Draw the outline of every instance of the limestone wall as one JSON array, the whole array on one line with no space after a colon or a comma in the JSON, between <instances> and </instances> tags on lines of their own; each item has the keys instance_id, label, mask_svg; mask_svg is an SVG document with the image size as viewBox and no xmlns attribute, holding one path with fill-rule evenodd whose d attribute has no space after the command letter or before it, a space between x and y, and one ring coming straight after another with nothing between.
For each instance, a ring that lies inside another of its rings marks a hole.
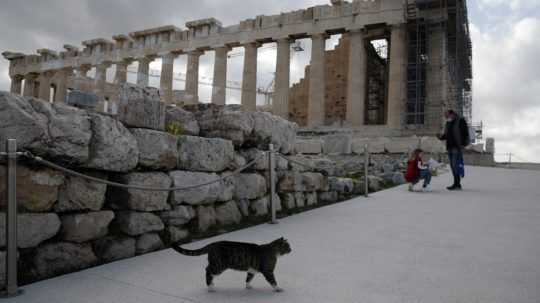
<instances>
[{"instance_id":1,"label":"limestone wall","mask_svg":"<svg viewBox=\"0 0 540 303\"><path fill-rule=\"evenodd\" d=\"M268 163L265 151L272 142L280 154L287 155L294 163L277 156L277 184L278 215L285 215L363 194L363 177L349 175L328 158L294 155L297 125L263 112L241 112L238 106L194 105L183 108L164 106L155 90L125 85L118 94L119 114L114 116L84 110L58 103L52 104L38 99L0 92L0 143L9 138L17 139L19 150L27 150L55 163L90 176L124 184L161 188L192 186L225 177L255 159L255 164L236 176L200 188L170 192L153 192L120 188L75 177L27 159L21 159L18 166L19 244L21 281L25 283L161 249L175 242L182 242L223 232L250 224L269 221ZM0 257L4 257L5 241L5 165L0 161L0 205L4 211L0 216ZM381 178L369 176L371 191L378 190L387 185ZM358 173L364 169L362 161L356 163Z\"/></svg>"}]
</instances>

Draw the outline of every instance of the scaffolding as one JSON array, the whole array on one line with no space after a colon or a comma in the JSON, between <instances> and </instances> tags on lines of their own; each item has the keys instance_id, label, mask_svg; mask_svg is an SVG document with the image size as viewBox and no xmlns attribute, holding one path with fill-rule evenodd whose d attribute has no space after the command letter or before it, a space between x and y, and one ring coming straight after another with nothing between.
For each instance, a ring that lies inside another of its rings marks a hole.
<instances>
[{"instance_id":1,"label":"scaffolding","mask_svg":"<svg viewBox=\"0 0 540 303\"><path fill-rule=\"evenodd\" d=\"M432 124L440 117L444 109L453 109L470 122L472 118L472 44L470 39L467 8L466 0L409 0L407 4L408 46L407 85L407 97L405 115L405 124L410 127L423 127L428 122ZM427 91L427 81L440 81L439 92ZM437 48L438 53L430 55L437 58L430 58L429 51ZM440 71L435 75L436 68ZM440 36L440 42L435 36ZM433 71L430 75L428 70Z\"/></svg>"}]
</instances>

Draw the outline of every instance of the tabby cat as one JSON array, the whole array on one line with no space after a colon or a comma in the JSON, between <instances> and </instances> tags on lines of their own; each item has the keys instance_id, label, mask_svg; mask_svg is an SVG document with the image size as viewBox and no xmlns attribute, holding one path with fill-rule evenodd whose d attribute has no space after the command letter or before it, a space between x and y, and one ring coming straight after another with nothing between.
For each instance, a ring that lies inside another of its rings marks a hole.
<instances>
[{"instance_id":1,"label":"tabby cat","mask_svg":"<svg viewBox=\"0 0 540 303\"><path fill-rule=\"evenodd\" d=\"M252 288L250 284L256 273L261 273L277 293L283 291L278 286L274 275L274 271L278 257L290 253L292 249L286 239L280 238L267 244L261 245L247 243L223 241L212 243L200 249L194 250L187 250L175 244L172 248L181 254L192 256L198 256L208 254L208 265L206 268L206 283L210 292L214 292L213 278L219 275L226 270L230 269L247 272L246 285L247 290Z\"/></svg>"}]
</instances>

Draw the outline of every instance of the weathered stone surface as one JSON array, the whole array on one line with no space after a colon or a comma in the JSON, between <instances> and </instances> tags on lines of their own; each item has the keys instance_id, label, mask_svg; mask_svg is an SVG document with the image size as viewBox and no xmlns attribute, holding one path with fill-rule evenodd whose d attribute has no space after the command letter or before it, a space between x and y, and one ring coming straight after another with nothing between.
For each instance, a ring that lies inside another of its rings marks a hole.
<instances>
[{"instance_id":1,"label":"weathered stone surface","mask_svg":"<svg viewBox=\"0 0 540 303\"><path fill-rule=\"evenodd\" d=\"M256 170L268 170L269 166L268 156L267 152L254 148L248 148L250 149L240 150L241 155L245 158L247 162L252 162L250 161L256 160L252 167ZM276 170L288 170L288 161L282 157L276 155L275 159L276 163Z\"/></svg>"},{"instance_id":2,"label":"weathered stone surface","mask_svg":"<svg viewBox=\"0 0 540 303\"><path fill-rule=\"evenodd\" d=\"M336 163L330 159L323 157L303 156L297 155L299 156L290 156L291 161L289 162L289 166L291 170L301 172L313 171L315 169L320 172L324 172L328 175L334 175L335 173Z\"/></svg>"},{"instance_id":3,"label":"weathered stone surface","mask_svg":"<svg viewBox=\"0 0 540 303\"><path fill-rule=\"evenodd\" d=\"M231 141L215 138L205 138L190 136L179 136L179 153L178 168L194 171L215 172L220 172L226 169L234 159L234 147Z\"/></svg>"},{"instance_id":4,"label":"weathered stone surface","mask_svg":"<svg viewBox=\"0 0 540 303\"><path fill-rule=\"evenodd\" d=\"M304 193L302 192L295 192L294 194L296 206L299 207L305 207L306 203L306 199Z\"/></svg>"},{"instance_id":5,"label":"weathered stone surface","mask_svg":"<svg viewBox=\"0 0 540 303\"><path fill-rule=\"evenodd\" d=\"M89 147L91 135L90 126L90 118L85 111L62 104L53 104L33 98L28 98L0 91L0 142L4 142L9 138L16 139L19 150L26 149L36 154L65 163L74 164L80 164L86 162L89 156ZM5 144L0 144L0 151L5 151Z\"/></svg>"},{"instance_id":6,"label":"weathered stone surface","mask_svg":"<svg viewBox=\"0 0 540 303\"><path fill-rule=\"evenodd\" d=\"M323 141L320 139L297 139L296 142L295 146L295 150L297 153L304 154L321 154L322 152Z\"/></svg>"},{"instance_id":7,"label":"weathered stone surface","mask_svg":"<svg viewBox=\"0 0 540 303\"><path fill-rule=\"evenodd\" d=\"M110 211L101 211L99 212L93 212L82 214L65 215L61 217L62 225L62 239L67 241L80 243L103 237L108 234L108 227L114 216L114 212Z\"/></svg>"},{"instance_id":8,"label":"weathered stone surface","mask_svg":"<svg viewBox=\"0 0 540 303\"><path fill-rule=\"evenodd\" d=\"M385 144L385 148L387 152L392 153L405 153L410 152L419 147L420 141L418 137L414 136L412 137L396 137L392 138Z\"/></svg>"},{"instance_id":9,"label":"weathered stone surface","mask_svg":"<svg viewBox=\"0 0 540 303\"><path fill-rule=\"evenodd\" d=\"M263 197L253 201L250 204L250 208L252 212L255 216L263 216L268 214L269 212L269 200L267 197Z\"/></svg>"},{"instance_id":10,"label":"weathered stone surface","mask_svg":"<svg viewBox=\"0 0 540 303\"><path fill-rule=\"evenodd\" d=\"M370 191L373 192L379 191L383 188L384 180L379 177L373 176L369 176L368 179L368 186Z\"/></svg>"},{"instance_id":11,"label":"weathered stone surface","mask_svg":"<svg viewBox=\"0 0 540 303\"><path fill-rule=\"evenodd\" d=\"M89 160L85 165L86 167L116 172L126 172L133 169L137 166L139 155L137 141L133 135L118 121L110 117L95 113L90 113L91 119L91 127L93 134L90 145L92 148Z\"/></svg>"},{"instance_id":12,"label":"weathered stone surface","mask_svg":"<svg viewBox=\"0 0 540 303\"><path fill-rule=\"evenodd\" d=\"M420 142L420 148L424 150L424 152L431 153L445 153L446 151L446 147L444 142L435 137L421 137Z\"/></svg>"},{"instance_id":13,"label":"weathered stone surface","mask_svg":"<svg viewBox=\"0 0 540 303\"><path fill-rule=\"evenodd\" d=\"M352 140L352 152L359 155L363 155L365 151L365 144L368 144L368 149L369 153L373 153L378 154L385 153L385 146L389 143L390 139L386 137L381 137L377 138L356 138Z\"/></svg>"},{"instance_id":14,"label":"weathered stone surface","mask_svg":"<svg viewBox=\"0 0 540 303\"><path fill-rule=\"evenodd\" d=\"M353 190L353 194L356 195L364 195L365 193L365 183L363 178L361 179L354 179L353 182L353 186L354 186Z\"/></svg>"},{"instance_id":15,"label":"weathered stone surface","mask_svg":"<svg viewBox=\"0 0 540 303\"><path fill-rule=\"evenodd\" d=\"M162 170L170 170L176 167L178 160L178 151L177 147L178 143L178 137L168 133L154 130L144 129L137 128L139 129L131 129L132 133L137 141L139 152L139 165L149 169Z\"/></svg>"},{"instance_id":16,"label":"weathered stone surface","mask_svg":"<svg viewBox=\"0 0 540 303\"><path fill-rule=\"evenodd\" d=\"M172 210L160 212L158 214L159 216L166 225L181 226L188 223L190 221L196 216L195 210L191 206L177 205Z\"/></svg>"},{"instance_id":17,"label":"weathered stone surface","mask_svg":"<svg viewBox=\"0 0 540 303\"><path fill-rule=\"evenodd\" d=\"M270 114L266 112L242 112L240 106L231 105L225 106L220 106L212 104L198 104L200 105L187 106L186 109L193 112L201 128L201 135L207 137L223 138L231 140L237 146L254 146L263 149L267 149L269 143L273 143L276 149L283 153L287 154L293 151L296 138L297 125L279 117Z\"/></svg>"},{"instance_id":18,"label":"weathered stone surface","mask_svg":"<svg viewBox=\"0 0 540 303\"><path fill-rule=\"evenodd\" d=\"M64 183L64 176L58 172L48 169L39 169L29 168L22 165L18 165L17 170L17 185L19 189L17 192L17 203L25 209L34 212L43 212L51 210L54 204L58 199L59 186ZM7 206L6 195L6 182L1 182L0 183L0 206ZM6 167L0 165L0 174L2 181L6 175Z\"/></svg>"},{"instance_id":19,"label":"weathered stone surface","mask_svg":"<svg viewBox=\"0 0 540 303\"><path fill-rule=\"evenodd\" d=\"M230 201L215 207L217 224L218 223L222 225L227 225L236 224L240 223L242 219L242 215L235 201Z\"/></svg>"},{"instance_id":20,"label":"weathered stone surface","mask_svg":"<svg viewBox=\"0 0 540 303\"><path fill-rule=\"evenodd\" d=\"M255 199L264 196L267 190L267 184L265 178L258 174L239 174L234 177L235 186L235 190L234 199Z\"/></svg>"},{"instance_id":21,"label":"weathered stone surface","mask_svg":"<svg viewBox=\"0 0 540 303\"><path fill-rule=\"evenodd\" d=\"M118 117L123 123L131 127L146 128L158 130L165 130L165 103L161 102L158 89L149 87L144 88L131 84L127 83L122 85L121 85L118 91Z\"/></svg>"},{"instance_id":22,"label":"weathered stone surface","mask_svg":"<svg viewBox=\"0 0 540 303\"><path fill-rule=\"evenodd\" d=\"M91 181L78 177L66 176L66 182L60 188L58 198L58 202L53 209L57 212L76 211L86 210L97 211L103 208L105 200L105 196L107 188L107 185ZM107 175L102 173L84 173L105 180L107 179Z\"/></svg>"},{"instance_id":23,"label":"weathered stone surface","mask_svg":"<svg viewBox=\"0 0 540 303\"><path fill-rule=\"evenodd\" d=\"M305 193L306 203L308 206L312 206L318 203L318 199L317 194L316 192L307 192L309 193Z\"/></svg>"},{"instance_id":24,"label":"weathered stone surface","mask_svg":"<svg viewBox=\"0 0 540 303\"><path fill-rule=\"evenodd\" d=\"M338 134L334 135L328 135L323 137L323 150L324 154L351 154L352 150L352 139L350 135L345 135Z\"/></svg>"},{"instance_id":25,"label":"weathered stone surface","mask_svg":"<svg viewBox=\"0 0 540 303\"><path fill-rule=\"evenodd\" d=\"M236 152L234 156L234 158L232 162L230 163L228 168L231 170L235 170L240 168L246 165L247 163L247 162L246 158L241 155L241 154Z\"/></svg>"},{"instance_id":26,"label":"weathered stone surface","mask_svg":"<svg viewBox=\"0 0 540 303\"><path fill-rule=\"evenodd\" d=\"M19 248L28 248L37 246L42 242L55 236L59 231L61 223L59 218L55 213L39 214L29 214L25 213L23 214L19 214L17 218L17 240ZM6 217L5 213L0 213L0 247L5 247L6 243Z\"/></svg>"},{"instance_id":27,"label":"weathered stone surface","mask_svg":"<svg viewBox=\"0 0 540 303\"><path fill-rule=\"evenodd\" d=\"M330 191L334 191L339 193L340 194L352 194L354 186L353 181L352 179L347 178L329 177L328 179L329 187Z\"/></svg>"},{"instance_id":28,"label":"weathered stone surface","mask_svg":"<svg viewBox=\"0 0 540 303\"><path fill-rule=\"evenodd\" d=\"M170 205L167 203L169 194L169 192L163 191L144 191L135 189L113 188L110 199L116 208L141 211L158 211L170 209ZM121 183L133 186L141 186L157 188L170 188L172 183L171 179L167 174L159 172L149 172L147 173L132 173L118 177L118 181Z\"/></svg>"},{"instance_id":29,"label":"weathered stone surface","mask_svg":"<svg viewBox=\"0 0 540 303\"><path fill-rule=\"evenodd\" d=\"M83 269L94 265L97 263L97 259L90 245L86 244L77 244L65 242L60 242L43 245L37 248L33 261L38 275L43 278L50 277Z\"/></svg>"},{"instance_id":30,"label":"weathered stone surface","mask_svg":"<svg viewBox=\"0 0 540 303\"><path fill-rule=\"evenodd\" d=\"M296 208L295 198L293 193L286 193L281 195L281 199L283 207L285 207L285 209L289 209L290 210Z\"/></svg>"},{"instance_id":31,"label":"weathered stone surface","mask_svg":"<svg viewBox=\"0 0 540 303\"><path fill-rule=\"evenodd\" d=\"M164 245L159 235L155 233L149 233L141 235L137 238L136 243L136 254L143 254L161 249L165 246Z\"/></svg>"},{"instance_id":32,"label":"weathered stone surface","mask_svg":"<svg viewBox=\"0 0 540 303\"><path fill-rule=\"evenodd\" d=\"M318 196L319 202L324 203L334 203L338 201L338 193L335 191L331 191L327 192L322 192L318 193Z\"/></svg>"},{"instance_id":33,"label":"weathered stone surface","mask_svg":"<svg viewBox=\"0 0 540 303\"><path fill-rule=\"evenodd\" d=\"M94 247L96 254L102 261L107 262L111 262L117 260L128 258L135 256L136 250L136 239L129 237L120 237L110 236L98 240L95 242Z\"/></svg>"},{"instance_id":34,"label":"weathered stone surface","mask_svg":"<svg viewBox=\"0 0 540 303\"><path fill-rule=\"evenodd\" d=\"M164 230L164 225L159 217L151 213L147 213L128 211L124 211L122 212L117 212L115 221L121 231L131 236L135 236L150 232Z\"/></svg>"},{"instance_id":35,"label":"weathered stone surface","mask_svg":"<svg viewBox=\"0 0 540 303\"><path fill-rule=\"evenodd\" d=\"M181 126L182 132L183 135L187 135L198 136L200 132L200 128L198 123L195 118L194 114L179 107L171 106L167 106L166 111L165 124L166 128L170 126L176 124Z\"/></svg>"},{"instance_id":36,"label":"weathered stone surface","mask_svg":"<svg viewBox=\"0 0 540 303\"><path fill-rule=\"evenodd\" d=\"M288 154L293 153L296 139L296 133L298 128L297 124L288 121L278 116L274 116L267 112L250 112L254 122L251 140L257 143L258 148L265 149L269 143L274 144L274 148L278 151L284 154Z\"/></svg>"},{"instance_id":37,"label":"weathered stone surface","mask_svg":"<svg viewBox=\"0 0 540 303\"><path fill-rule=\"evenodd\" d=\"M250 201L246 199L242 199L244 200L237 200L237 205L241 213L244 217L248 217L250 215L249 210Z\"/></svg>"},{"instance_id":38,"label":"weathered stone surface","mask_svg":"<svg viewBox=\"0 0 540 303\"><path fill-rule=\"evenodd\" d=\"M182 203L186 203L192 205L206 204L218 201L227 201L232 199L234 188L233 182L226 182L220 181L208 185L192 189L177 191L173 191L171 198L172 203L177 205ZM174 171L169 173L169 174L173 180L174 187L182 186L182 187L202 184L214 181L220 178L217 174L211 174L198 172Z\"/></svg>"},{"instance_id":39,"label":"weathered stone surface","mask_svg":"<svg viewBox=\"0 0 540 303\"><path fill-rule=\"evenodd\" d=\"M406 182L404 175L402 172L395 172L393 175L392 179L392 183L395 183L393 184L398 185L405 184Z\"/></svg>"},{"instance_id":40,"label":"weathered stone surface","mask_svg":"<svg viewBox=\"0 0 540 303\"><path fill-rule=\"evenodd\" d=\"M197 214L198 223L197 225L198 229L203 232L207 230L213 226L216 225L217 221L216 216L216 212L213 206L199 206L196 208Z\"/></svg>"},{"instance_id":41,"label":"weathered stone surface","mask_svg":"<svg viewBox=\"0 0 540 303\"><path fill-rule=\"evenodd\" d=\"M315 191L324 191L328 190L328 183L327 179L322 174L318 173L306 172L302 173L294 172L288 172L283 174L278 183L278 188L277 186L279 192L299 192L306 191L310 192Z\"/></svg>"},{"instance_id":42,"label":"weathered stone surface","mask_svg":"<svg viewBox=\"0 0 540 303\"><path fill-rule=\"evenodd\" d=\"M168 226L166 229L167 236L169 240L170 243L175 243L183 240L188 238L189 236L189 232L188 230L173 226Z\"/></svg>"}]
</instances>

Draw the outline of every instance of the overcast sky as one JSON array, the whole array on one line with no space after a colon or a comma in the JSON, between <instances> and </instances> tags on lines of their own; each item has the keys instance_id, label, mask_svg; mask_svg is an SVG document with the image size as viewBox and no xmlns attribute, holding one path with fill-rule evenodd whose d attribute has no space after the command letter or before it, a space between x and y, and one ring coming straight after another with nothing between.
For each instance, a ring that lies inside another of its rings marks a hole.
<instances>
[{"instance_id":1,"label":"overcast sky","mask_svg":"<svg viewBox=\"0 0 540 303\"><path fill-rule=\"evenodd\" d=\"M498 160L503 160L505 153L513 152L516 160L540 162L540 0L476 0L469 3L474 62L474 86L473 121L484 121L485 135L495 137ZM187 21L211 17L217 18L225 25L235 24L242 20L264 14L273 14L330 2L322 0L274 0L270 1L250 0L168 0L158 1L136 0L0 0L0 51L11 50L30 54L40 47L61 50L63 44L80 45L80 41L101 37L109 38L113 35L170 24L182 27ZM266 87L272 78L275 64L275 50L270 47L259 51L258 87ZM309 61L310 41L303 40L304 52L295 53L292 58L291 70L293 83L303 77L304 67ZM233 57L229 61L228 80L241 81L242 56ZM213 54L209 52L201 58L201 81L212 77ZM8 62L0 58L0 90L9 90ZM239 102L240 92L233 90L228 90L228 102L235 103ZM200 91L202 101L210 100L210 88L201 84ZM181 57L175 61L175 72L185 71L185 58ZM330 50L340 37L335 37L326 44ZM178 80L174 87L182 90L184 83ZM151 79L151 85L158 85L159 79ZM159 68L159 61L155 61L151 68ZM129 79L134 81L134 75L130 74ZM114 71L109 70L109 79Z\"/></svg>"}]
</instances>

